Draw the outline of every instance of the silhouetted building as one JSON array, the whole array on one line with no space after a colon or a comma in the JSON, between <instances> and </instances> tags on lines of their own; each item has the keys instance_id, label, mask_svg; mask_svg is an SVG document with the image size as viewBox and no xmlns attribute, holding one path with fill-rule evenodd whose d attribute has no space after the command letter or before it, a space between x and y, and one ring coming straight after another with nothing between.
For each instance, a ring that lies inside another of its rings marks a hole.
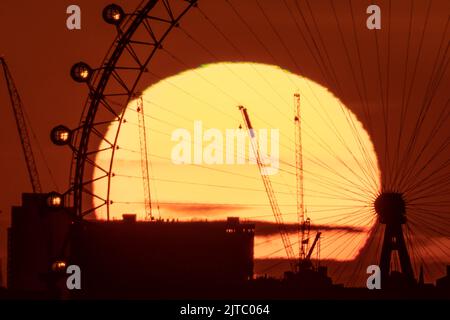
<instances>
[{"instance_id":1,"label":"silhouetted building","mask_svg":"<svg viewBox=\"0 0 450 320\"><path fill-rule=\"evenodd\" d=\"M180 222L156 221L136 221L133 215L125 215L122 221L83 221L74 233L72 263L79 265L82 271L82 289L89 294L103 296L105 292L111 296L119 295L129 297L128 293L147 292L156 296L167 296L167 294L200 291L241 283L253 277L253 260L254 224L241 224L238 218L230 218L226 221L202 221Z\"/></svg>"},{"instance_id":2,"label":"silhouetted building","mask_svg":"<svg viewBox=\"0 0 450 320\"><path fill-rule=\"evenodd\" d=\"M314 268L306 268L294 273L292 272L284 272L284 280L285 284L293 289L327 289L332 287L332 279L328 275L328 270L326 266L321 266L316 269Z\"/></svg>"},{"instance_id":3,"label":"silhouetted building","mask_svg":"<svg viewBox=\"0 0 450 320\"><path fill-rule=\"evenodd\" d=\"M148 221L136 221L135 215L124 215L124 220L110 221L84 220L72 224L70 209L62 207L58 201L49 203L49 194L22 194L22 206L12 208L11 225L8 231L8 288L16 292L48 292L51 297L65 292L66 266L74 264L81 268L82 291L78 292L86 296L95 296L98 292L103 298L105 291L113 297L115 292L122 297L128 297L127 293L135 293L140 296L147 296L146 292L153 293L156 298L163 292L181 292L196 289L217 288L223 285L239 284L253 277L253 260L254 224L240 223L239 218L230 218L226 221L194 221L190 222Z\"/></svg>"},{"instance_id":4,"label":"silhouetted building","mask_svg":"<svg viewBox=\"0 0 450 320\"><path fill-rule=\"evenodd\" d=\"M446 289L450 291L450 265L447 265L447 272L446 276L436 280L436 287L440 289Z\"/></svg>"},{"instance_id":5,"label":"silhouetted building","mask_svg":"<svg viewBox=\"0 0 450 320\"><path fill-rule=\"evenodd\" d=\"M47 291L49 288L49 281L53 263L59 260L67 253L63 251L64 244L67 243L69 233L70 219L69 208L51 207L47 202L48 198L48 194L30 194L26 193L22 195L22 206L12 208L11 221L11 226L8 230L8 259L7 264L8 288L13 290L22 291Z\"/></svg>"}]
</instances>

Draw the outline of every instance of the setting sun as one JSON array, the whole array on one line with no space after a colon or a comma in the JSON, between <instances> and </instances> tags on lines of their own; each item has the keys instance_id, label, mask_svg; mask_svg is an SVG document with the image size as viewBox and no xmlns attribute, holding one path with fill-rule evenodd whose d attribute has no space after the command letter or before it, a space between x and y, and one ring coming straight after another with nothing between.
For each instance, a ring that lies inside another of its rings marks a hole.
<instances>
[{"instance_id":1,"label":"setting sun","mask_svg":"<svg viewBox=\"0 0 450 320\"><path fill-rule=\"evenodd\" d=\"M274 66L251 63L218 63L202 66L165 79L146 89L142 95L144 107L152 209L155 218L184 220L199 219L215 220L233 216L254 221L275 222L257 165L253 160L247 137L245 147L239 148L236 142L230 147L226 134L231 132L247 134L238 106L246 106L255 131L266 130L265 139L266 153L272 164L277 163L280 169L270 176L285 223L298 222L296 209L294 115L294 93L301 93L301 107L304 174L304 202L307 216L314 225L326 226L322 232L323 244L342 227L353 231L323 246L321 255L336 259L353 259L364 242L375 219L371 204L380 187L380 176L377 158L369 136L354 114L326 89L312 81ZM145 200L141 162L140 134L137 101L133 99L124 112L124 119L118 137L118 148L113 159L110 198L111 219L121 219L123 213L136 213L139 219L145 219ZM258 234L257 226L255 257L282 257L284 253L279 234ZM173 155L180 152L180 129L188 138L184 141L188 161L174 161ZM113 123L105 135L107 140L114 141L119 124ZM94 184L95 194L105 193L107 186L106 181L100 180ZM95 162L108 167L110 158L102 153ZM336 248L350 240L358 244L336 253ZM99 209L96 213L97 219L106 219L106 212ZM206 160L208 148L217 162ZM102 174L98 171L94 171L94 177Z\"/></svg>"}]
</instances>

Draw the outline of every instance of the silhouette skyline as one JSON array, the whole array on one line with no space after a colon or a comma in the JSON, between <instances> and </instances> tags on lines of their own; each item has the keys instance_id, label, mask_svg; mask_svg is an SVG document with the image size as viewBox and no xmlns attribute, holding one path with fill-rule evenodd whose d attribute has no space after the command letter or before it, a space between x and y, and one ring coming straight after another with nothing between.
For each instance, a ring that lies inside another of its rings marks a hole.
<instances>
[{"instance_id":1,"label":"silhouette skyline","mask_svg":"<svg viewBox=\"0 0 450 320\"><path fill-rule=\"evenodd\" d=\"M422 260L426 259L425 283L445 276L445 266L449 263L450 227L448 223L448 184L445 179L450 175L448 140L444 122L450 115L447 109L449 96L444 85L450 83L448 68L448 14L450 6L446 1L416 3L412 8L407 0L390 5L390 1L379 1L383 14L383 27L381 31L371 31L364 27L367 16L364 2L339 3L320 1L302 6L298 12L293 2L287 7L267 1L230 4L222 1L213 3L202 2L181 20L180 29L173 30L159 53L151 63L151 76L145 76L139 84L140 91L169 77L206 64L228 61L239 62L253 62L279 66L325 87L356 115L372 141L380 168L382 192L397 192L405 196L406 218L413 224L403 230L411 259L414 276L418 278ZM49 7L48 11L37 19L33 15L35 4L17 4L7 0L0 7L2 26L10 24L16 17L5 12L23 12L36 27L32 29L22 24L12 34L6 27L0 28L0 35L4 41L2 48L12 71L30 122L41 145L37 162L45 191L66 192L72 154L68 147L56 149L48 139L49 132L58 123L72 128L77 127L87 93L86 87L73 82L69 75L70 66L81 59L93 67L98 66L117 32L101 20L101 12L108 2L92 3L82 0L82 30L68 30L64 24L66 16L64 3ZM3 180L11 183L4 184L0 218L0 257L4 274L6 269L6 228L11 222L9 216L10 207L19 203L20 193L30 190L18 140L9 133L17 132L8 107L2 109L2 148L6 156L1 161ZM380 243L384 228L376 226L368 235L367 245L360 248L359 256L372 263L366 264L358 260L359 268L379 262L379 248L369 248L370 244ZM220 211L227 216L237 216L241 207L219 203L186 203L184 213L206 210ZM336 226L313 221L313 230L329 228L333 232L342 232L355 237L361 233L357 226ZM256 220L256 237L266 237L275 225L260 223L260 231ZM125 12L131 12L137 4L132 1L122 4ZM2 105L9 105L5 89L1 89ZM172 52L184 54L182 63L173 58ZM200 39L201 46L192 46L192 35ZM94 169L87 168L85 174L95 176ZM33 33L46 34L39 42ZM346 269L358 268L348 260ZM167 208L184 203L179 203L167 202ZM201 53L206 47L214 54ZM416 251L411 251L411 243L416 245ZM106 135L107 129L103 128L99 132ZM335 275L349 274L340 270ZM222 30L226 30L225 36L219 37ZM270 19L264 12L271 12ZM130 212L116 212L120 215Z\"/></svg>"}]
</instances>

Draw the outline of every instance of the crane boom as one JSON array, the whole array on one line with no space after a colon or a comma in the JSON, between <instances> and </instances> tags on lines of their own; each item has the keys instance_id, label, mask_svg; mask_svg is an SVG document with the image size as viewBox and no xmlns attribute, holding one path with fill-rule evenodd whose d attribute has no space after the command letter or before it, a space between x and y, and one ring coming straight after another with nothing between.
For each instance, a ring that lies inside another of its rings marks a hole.
<instances>
[{"instance_id":1,"label":"crane boom","mask_svg":"<svg viewBox=\"0 0 450 320\"><path fill-rule=\"evenodd\" d=\"M2 67L8 90L19 135L26 163L28 173L32 187L34 193L41 193L42 191L38 172L27 128L27 124L25 118L20 97L17 89L15 85L11 74L4 58L0 56L0 63Z\"/></svg>"},{"instance_id":2,"label":"crane boom","mask_svg":"<svg viewBox=\"0 0 450 320\"><path fill-rule=\"evenodd\" d=\"M313 251L317 243L320 238L321 234L321 232L317 232L315 238L311 247L305 259L305 260L309 261L311 257Z\"/></svg>"},{"instance_id":3,"label":"crane boom","mask_svg":"<svg viewBox=\"0 0 450 320\"><path fill-rule=\"evenodd\" d=\"M253 128L246 108L239 106L239 110L240 110L247 129L249 132L250 141L263 182L274 216L279 229L282 240L292 271L296 271L296 267L293 250L288 233L284 224L281 212L277 201L275 195L269 176L265 173L265 169L260 157L259 148Z\"/></svg>"},{"instance_id":4,"label":"crane boom","mask_svg":"<svg viewBox=\"0 0 450 320\"><path fill-rule=\"evenodd\" d=\"M295 115L294 119L295 129L295 149L296 171L297 205L297 212L300 229L299 240L299 250L300 248L299 257L300 261L304 259L306 254L307 248L308 239L305 239L305 219L304 198L303 175L303 168L302 145L301 115L300 102L300 96L299 92L294 94Z\"/></svg>"},{"instance_id":5,"label":"crane boom","mask_svg":"<svg viewBox=\"0 0 450 320\"><path fill-rule=\"evenodd\" d=\"M137 101L137 110L139 121L139 135L140 139L141 159L141 166L143 182L144 191L145 217L146 220L153 220L152 207L151 201L150 182L148 162L147 141L146 134L145 117L143 99L141 95Z\"/></svg>"}]
</instances>

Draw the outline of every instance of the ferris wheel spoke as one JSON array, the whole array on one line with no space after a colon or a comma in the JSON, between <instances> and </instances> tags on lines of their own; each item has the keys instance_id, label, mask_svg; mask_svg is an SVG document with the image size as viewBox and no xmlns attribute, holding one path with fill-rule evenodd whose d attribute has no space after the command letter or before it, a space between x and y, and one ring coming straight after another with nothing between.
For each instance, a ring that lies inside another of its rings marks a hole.
<instances>
[{"instance_id":1,"label":"ferris wheel spoke","mask_svg":"<svg viewBox=\"0 0 450 320\"><path fill-rule=\"evenodd\" d=\"M371 129L371 120L370 113L368 105L367 92L365 85L364 75L362 69L359 46L357 39L356 32L356 28L353 29L354 37L356 45L357 52L361 70L361 77L364 89L364 94L362 94L360 89L358 85L359 81L357 79L355 69L351 60L349 50L347 45L344 39L343 33L334 4L333 0L329 0L332 8L336 24L338 28L341 41L345 50L347 62L350 67L351 72L355 87L364 110L363 114L367 123L369 124L369 129ZM367 170L373 174L375 172L373 163L371 158L367 156L367 150L363 149L365 148L364 144L360 143L359 145L363 148L362 153L365 157L365 159ZM353 24L354 25L353 11L351 2L349 1L350 10L352 14ZM372 174L372 179L376 184L376 180ZM373 133L372 129L370 132Z\"/></svg>"},{"instance_id":2,"label":"ferris wheel spoke","mask_svg":"<svg viewBox=\"0 0 450 320\"><path fill-rule=\"evenodd\" d=\"M332 250L326 255L322 258L326 259L329 257L341 256L339 254L343 252L346 248L347 249L350 244L354 244L352 240L354 240L356 236L360 235L356 233L351 236L350 237L343 246L336 246L336 242L338 239L342 239L342 237L347 236L349 235L345 232L333 239L336 240L327 244L329 245L321 246L321 250L322 252L331 246L332 246L336 247ZM363 215L363 216L356 220L356 225L361 224L366 225L369 220L370 223L370 219L366 216ZM352 252L355 253L354 250L362 243L358 242L353 248ZM342 249L339 251L337 250Z\"/></svg>"},{"instance_id":3,"label":"ferris wheel spoke","mask_svg":"<svg viewBox=\"0 0 450 320\"><path fill-rule=\"evenodd\" d=\"M374 170L373 162L371 163L370 157L367 156L367 151L365 148L364 144L361 143L361 139L360 135L358 131L354 130L355 126L353 121L351 117L347 117L347 112L345 112L343 107L341 103L339 103L342 111L346 118L348 124L353 130L353 137L356 139L358 147L359 147L364 161L366 161L366 168L357 160L351 150L347 149L352 156L355 161L361 169L366 175L366 177L372 177L372 184L374 181L376 185L376 179L374 175L373 168ZM342 91L339 86L337 81L338 81L333 68L329 57L325 49L325 53L328 59L329 64L329 68L333 74L338 92L342 95ZM314 41L314 38L310 29L301 10L298 7L298 10L311 37ZM311 9L308 2L307 4L308 6L319 36L321 43L324 48L324 44L320 32L319 32ZM321 58L320 51L316 45L317 52ZM344 139L340 138L341 142L346 148L346 144L342 142ZM331 82L327 81L329 86L331 86ZM335 133L339 136L339 132ZM298 6L297 2L294 3ZM324 115L327 115L326 111Z\"/></svg>"},{"instance_id":4,"label":"ferris wheel spoke","mask_svg":"<svg viewBox=\"0 0 450 320\"><path fill-rule=\"evenodd\" d=\"M374 223L374 227L370 231L368 237L368 241L364 245L364 246L359 252L357 261L354 261L354 265L355 265L353 269L352 274L356 275L360 275L359 277L355 277L350 284L356 286L361 283L361 278L365 278L366 274L366 267L373 264L373 259L379 256L379 250L381 239L382 238L378 236L380 232L381 224L377 223ZM371 254L362 254L363 250L371 251Z\"/></svg>"},{"instance_id":5,"label":"ferris wheel spoke","mask_svg":"<svg viewBox=\"0 0 450 320\"><path fill-rule=\"evenodd\" d=\"M440 236L447 237L447 239L450 235L450 234L447 230L443 229L440 228L442 228L442 224L438 222L434 225L430 225L430 223L433 219L429 217L425 218L424 218L419 214L417 214L412 216L413 225L419 223L423 225L422 228L429 230L429 232L432 232ZM446 247L446 248L450 250L450 247Z\"/></svg>"},{"instance_id":6,"label":"ferris wheel spoke","mask_svg":"<svg viewBox=\"0 0 450 320\"><path fill-rule=\"evenodd\" d=\"M439 184L435 182L437 181L441 181L443 180L439 177L435 177L440 173L441 173L450 166L450 160L447 160L447 161L431 172L426 177L419 180L406 189L405 188L406 192L411 192L417 188L418 187L424 188L425 185L432 186L434 185L432 184ZM450 137L439 149L437 153L438 154L442 152L449 146L450 146ZM428 161L422 168L418 173L418 174L422 173L425 168L436 158L430 158Z\"/></svg>"},{"instance_id":7,"label":"ferris wheel spoke","mask_svg":"<svg viewBox=\"0 0 450 320\"><path fill-rule=\"evenodd\" d=\"M426 235L427 239L428 242L434 246L429 246L429 252L434 252L437 261L441 260L438 257L435 253L434 249L438 250L444 257L448 257L448 253L450 249L450 247L445 244L440 240L436 239L436 234L440 234L434 228L426 227L424 231L424 229L422 225L422 222L420 222L420 227L422 230L421 229L422 234ZM412 225L417 229L419 226L416 222L411 222ZM447 234L447 238L448 240L448 236Z\"/></svg>"},{"instance_id":8,"label":"ferris wheel spoke","mask_svg":"<svg viewBox=\"0 0 450 320\"><path fill-rule=\"evenodd\" d=\"M423 42L425 35L425 31L426 31L429 20L429 16L431 7L431 2L429 2L425 19L420 38L418 51L414 64L413 71L409 87L408 91L407 89L406 99L401 101L406 103L402 104L402 108L406 108L410 103L411 96L413 91L412 91L415 81L419 62L422 51L423 46ZM399 163L403 164L406 159L405 158L407 154L409 154L408 150L407 152L403 152L403 154ZM405 109L405 113L408 110L406 109ZM403 115L406 117L406 113ZM404 118L400 120L402 122ZM394 177L398 179L399 177ZM407 150L409 147L408 145ZM402 170L401 167L400 170ZM401 179L401 174L400 176Z\"/></svg>"},{"instance_id":9,"label":"ferris wheel spoke","mask_svg":"<svg viewBox=\"0 0 450 320\"><path fill-rule=\"evenodd\" d=\"M447 121L450 117L450 110L448 110L448 105L450 104L450 100L448 100L438 117L438 123L434 126L432 130L426 139L426 141L434 141L438 132L442 129L442 127ZM411 172L416 172L418 171L414 170L416 166L419 162L420 157L421 158L425 151L430 145L431 144L425 143L417 154L414 161L413 162L412 161L413 165L410 171ZM404 178L404 185L407 187L409 183L410 185L408 178L410 178L410 174L407 178ZM419 168L418 173L422 172L426 166L422 166L424 167Z\"/></svg>"},{"instance_id":10,"label":"ferris wheel spoke","mask_svg":"<svg viewBox=\"0 0 450 320\"><path fill-rule=\"evenodd\" d=\"M433 92L432 97L428 102L423 101L422 107L426 106L424 108L428 109L419 116L420 120L418 118L418 123L416 123L416 127L414 130L414 134L411 140L411 148L409 148L410 152L414 151L414 146L418 144L414 142L417 140L417 132L420 132L422 126L430 108L432 104L432 99L434 96L437 89L436 87L434 94ZM409 157L415 159L414 163L413 161L412 164L412 168L408 168L408 161L405 166L408 170L406 176L405 174L398 184L402 185L411 175L411 173L419 161L418 161L420 157L423 153L423 151L421 151L414 157ZM446 66L448 66L449 60ZM411 159L408 160L411 161ZM439 83L441 82L440 80Z\"/></svg>"},{"instance_id":11,"label":"ferris wheel spoke","mask_svg":"<svg viewBox=\"0 0 450 320\"><path fill-rule=\"evenodd\" d=\"M358 165L360 166L364 173L365 171L365 169L364 168L355 157L353 154L353 152L349 149L348 148L344 142L343 144L352 155ZM252 29L251 27L247 25L248 28L251 34L259 40L259 38L256 34ZM268 48L264 46L266 51L268 51L274 60L276 61L276 58L271 54L269 49ZM206 18L206 15L201 11L204 17ZM212 23L211 20L212 19L207 19L208 21ZM307 135L309 134L308 131L304 133ZM240 17L242 22L242 20L243 20L241 16L237 13ZM340 138L341 142L344 141L342 140L344 139ZM334 156L339 159L339 157L335 155ZM321 143L321 147L326 148L322 145ZM232 3L229 3L231 7L232 6L234 8L231 4ZM317 99L319 103L321 102L319 101L321 100ZM312 128L309 128L309 130L312 130ZM339 135L338 131L336 134ZM245 21L243 21L243 22L245 25ZM361 179L361 177L359 177L357 178ZM217 26L216 29L218 29Z\"/></svg>"},{"instance_id":12,"label":"ferris wheel spoke","mask_svg":"<svg viewBox=\"0 0 450 320\"><path fill-rule=\"evenodd\" d=\"M410 234L412 239L414 239L414 244L416 244L412 247L417 253L417 261L416 263L420 265L424 270L424 274L428 273L429 274L436 274L436 264L440 260L436 260L433 253L430 253L429 248L428 250L426 244L421 238L416 235L411 226L407 225Z\"/></svg>"},{"instance_id":13,"label":"ferris wheel spoke","mask_svg":"<svg viewBox=\"0 0 450 320\"><path fill-rule=\"evenodd\" d=\"M406 89L407 85L407 81L408 69L410 57L410 49L412 37L413 14L414 10L414 1L411 2L410 10L408 26L408 33L406 49L406 53L402 84L401 107L399 121L399 127L396 146L396 150L400 151L400 144L403 133L405 123L404 119L406 118L407 110L405 100ZM398 174L400 166L399 156L395 157L394 169L394 173L393 182L394 186L397 185Z\"/></svg>"},{"instance_id":14,"label":"ferris wheel spoke","mask_svg":"<svg viewBox=\"0 0 450 320\"><path fill-rule=\"evenodd\" d=\"M262 43L257 35L249 25L245 21L230 2L227 1L232 8L235 13L246 26L251 33L258 41L265 50L265 51L269 53L273 60L276 62L275 57L271 54L269 49ZM342 137L339 138L341 142L346 148L363 172L367 173L364 168L356 158L351 150L347 146L343 141ZM281 43L285 43L284 42L274 26L270 22L269 18L265 15L264 15L266 19L270 25L274 33L276 33ZM346 118L351 128L354 128L354 124L350 122L348 116ZM361 138L358 137L359 133L354 131L356 138L357 136L359 143ZM289 51L288 46L284 46L285 49ZM342 110L343 110L343 106L339 103ZM260 5L260 9L264 12L264 11ZM316 97L320 105L320 100ZM335 133L339 136L339 132ZM361 146L360 142L357 146ZM360 177L357 178L364 180ZM365 154L363 151L363 157ZM338 156L337 159L340 161ZM333 70L331 66L329 67ZM346 115L344 111L342 112ZM308 135L308 132L305 133ZM313 128L309 128L310 130Z\"/></svg>"}]
</instances>

